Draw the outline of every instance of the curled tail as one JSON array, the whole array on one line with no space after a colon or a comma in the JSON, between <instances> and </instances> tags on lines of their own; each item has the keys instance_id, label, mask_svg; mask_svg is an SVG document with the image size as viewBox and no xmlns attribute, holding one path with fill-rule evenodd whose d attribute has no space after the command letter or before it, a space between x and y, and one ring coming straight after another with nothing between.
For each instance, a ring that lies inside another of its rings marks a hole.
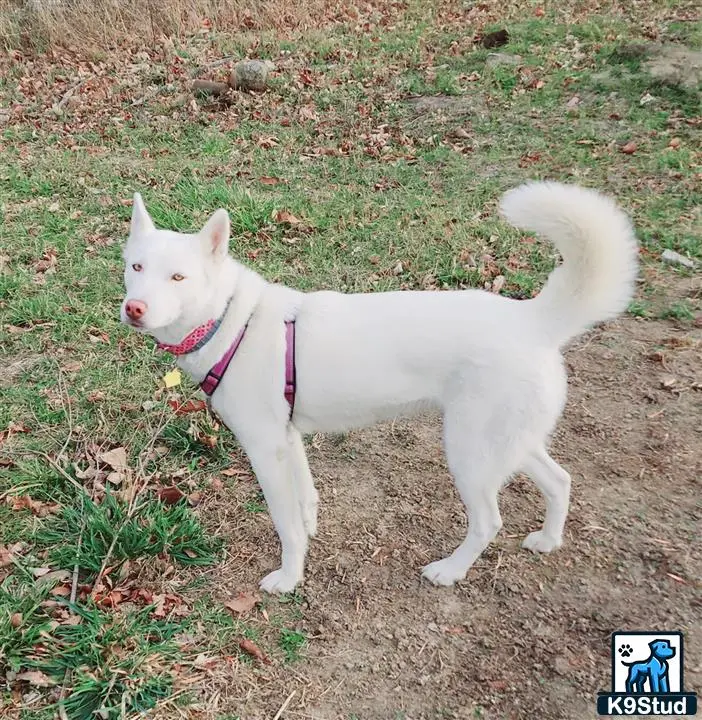
<instances>
[{"instance_id":1,"label":"curled tail","mask_svg":"<svg viewBox=\"0 0 702 720\"><path fill-rule=\"evenodd\" d=\"M632 225L623 211L609 198L589 189L552 182L534 182L520 186L506 193L501 200L501 213L515 227L536 232L544 236L556 246L563 258L563 263L553 271L541 293L530 302L542 321L550 341L562 345L595 323L611 318L625 310L633 295L638 269L638 248Z\"/></svg>"}]
</instances>

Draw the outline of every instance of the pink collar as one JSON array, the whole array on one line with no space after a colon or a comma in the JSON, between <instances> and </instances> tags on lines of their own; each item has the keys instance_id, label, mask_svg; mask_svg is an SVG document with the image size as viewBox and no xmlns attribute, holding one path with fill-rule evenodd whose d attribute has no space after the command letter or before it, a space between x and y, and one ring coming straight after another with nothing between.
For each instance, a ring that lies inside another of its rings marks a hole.
<instances>
[{"instance_id":1,"label":"pink collar","mask_svg":"<svg viewBox=\"0 0 702 720\"><path fill-rule=\"evenodd\" d=\"M168 352L174 355L185 355L200 349L209 341L219 327L223 318L227 308L225 310L218 320L210 320L191 331L181 342L177 344L157 343L158 349Z\"/></svg>"}]
</instances>

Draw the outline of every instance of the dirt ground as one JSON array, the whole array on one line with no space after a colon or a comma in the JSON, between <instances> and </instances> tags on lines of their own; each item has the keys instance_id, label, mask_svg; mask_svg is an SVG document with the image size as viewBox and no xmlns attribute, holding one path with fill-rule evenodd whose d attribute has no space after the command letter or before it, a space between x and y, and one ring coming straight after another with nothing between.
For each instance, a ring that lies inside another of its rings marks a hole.
<instances>
[{"instance_id":1,"label":"dirt ground","mask_svg":"<svg viewBox=\"0 0 702 720\"><path fill-rule=\"evenodd\" d=\"M702 385L701 329L667 320L643 320L628 316L590 332L567 350L570 398L553 443L554 456L573 474L573 491L564 547L549 556L537 556L519 548L523 536L540 525L544 507L534 485L518 476L502 491L501 504L504 526L498 538L457 588L435 588L419 578L422 565L453 550L465 533L465 516L448 474L440 444L441 426L437 418L419 418L334 437L313 438L309 456L321 495L320 531L310 548L299 626L310 639L303 661L260 670L240 665L232 681L241 691L224 690L217 708L245 718L271 717L294 691L283 716L330 720L337 718L470 718L568 720L594 719L596 692L610 689L609 641L612 630L682 630L686 636L685 689L699 690L702 684L702 543L700 536L702 513ZM229 525L230 562L219 568L223 581L251 586L277 562L278 547L267 514L242 514L235 499L218 515L219 530ZM702 285L698 277L678 280L673 294L699 300Z\"/></svg>"}]
</instances>

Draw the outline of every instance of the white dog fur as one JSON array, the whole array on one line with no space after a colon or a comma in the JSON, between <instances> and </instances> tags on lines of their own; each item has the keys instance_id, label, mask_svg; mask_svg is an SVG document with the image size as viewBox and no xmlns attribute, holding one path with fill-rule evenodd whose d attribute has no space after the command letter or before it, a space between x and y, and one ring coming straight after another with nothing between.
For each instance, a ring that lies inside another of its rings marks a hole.
<instances>
[{"instance_id":1,"label":"white dog fur","mask_svg":"<svg viewBox=\"0 0 702 720\"><path fill-rule=\"evenodd\" d=\"M282 566L262 579L260 587L269 592L289 592L302 580L308 538L316 533L318 496L310 473L301 434L337 432L433 408L443 412L446 459L469 517L467 537L450 556L426 565L422 574L434 584L450 585L462 578L502 527L497 494L510 475L520 470L530 476L544 495L547 504L543 528L527 536L522 546L544 553L560 546L569 503L570 475L547 454L547 442L564 407L568 382L559 348L586 329L625 310L632 295L637 273L637 243L628 218L611 200L591 190L555 183L528 183L504 194L500 211L512 225L537 232L553 242L564 258L537 298L519 301L477 290L344 294L328 291L304 293L270 283L228 255L230 222L226 210L217 210L199 233L191 235L156 229L139 195L135 193L130 235L124 251L126 295L121 320L130 322L124 310L128 299L143 301L147 307L138 328L165 343L179 343L192 329L227 311L219 330L201 350L178 358L178 364L199 383L248 320L247 332L211 402L213 410L233 432L247 454L262 489L282 547ZM285 320L296 319L297 396L292 420L284 394Z\"/></svg>"}]
</instances>

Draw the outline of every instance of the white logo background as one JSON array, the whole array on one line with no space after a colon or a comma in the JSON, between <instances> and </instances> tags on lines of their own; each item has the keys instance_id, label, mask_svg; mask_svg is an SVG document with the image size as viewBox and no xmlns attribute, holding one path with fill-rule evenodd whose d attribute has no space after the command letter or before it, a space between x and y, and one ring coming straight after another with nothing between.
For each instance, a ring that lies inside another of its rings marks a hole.
<instances>
[{"instance_id":1,"label":"white logo background","mask_svg":"<svg viewBox=\"0 0 702 720\"><path fill-rule=\"evenodd\" d=\"M667 660L668 668L669 692L673 693L682 692L681 683L681 647L680 636L676 634L659 633L655 634L631 634L623 632L614 634L614 692L626 692L626 681L629 671L629 666L623 664L623 660L629 663L646 661L651 656L650 642L660 639L669 641L671 647L675 649L675 656ZM633 652L627 657L623 656L619 649L626 645L630 646ZM651 692L650 683L646 682L645 692Z\"/></svg>"}]
</instances>

